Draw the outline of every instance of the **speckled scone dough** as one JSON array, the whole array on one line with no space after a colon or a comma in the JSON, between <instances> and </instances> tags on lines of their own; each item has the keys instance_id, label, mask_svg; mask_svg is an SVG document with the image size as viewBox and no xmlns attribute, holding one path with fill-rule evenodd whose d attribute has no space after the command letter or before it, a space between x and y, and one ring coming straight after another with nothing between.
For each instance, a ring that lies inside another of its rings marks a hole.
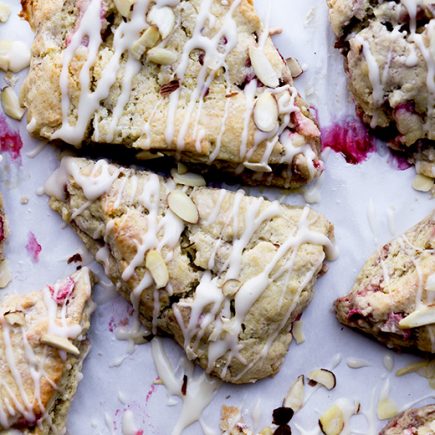
<instances>
[{"instance_id":1,"label":"speckled scone dough","mask_svg":"<svg viewBox=\"0 0 435 435\"><path fill-rule=\"evenodd\" d=\"M378 130L391 139L390 146L403 151L417 164L417 172L428 177L435 178L435 80L434 76L435 64L435 3L431 0L372 1L366 0L355 1L349 0L328 0L332 27L338 39L337 45L344 54L349 86L363 120L373 128Z\"/></svg>"},{"instance_id":2,"label":"speckled scone dough","mask_svg":"<svg viewBox=\"0 0 435 435\"><path fill-rule=\"evenodd\" d=\"M3 298L0 302L0 431L8 429L18 429L20 433L44 435L64 433L68 409L81 377L81 367L89 346L86 336L89 325L92 303L90 299L92 282L92 278L88 269L84 268L71 276L41 290L24 295L13 295ZM72 348L66 353L59 344L54 344L53 340L60 340Z\"/></svg>"},{"instance_id":3,"label":"speckled scone dough","mask_svg":"<svg viewBox=\"0 0 435 435\"><path fill-rule=\"evenodd\" d=\"M213 167L241 178L245 183L273 185L289 188L298 187L314 179L322 172L323 164L319 158L320 133L309 108L295 89L289 68L276 49L255 11L252 0L178 0L168 3L127 0L22 0L23 13L36 33L29 75L22 89L22 99L28 110L28 130L33 134L50 140L58 139L79 146L87 142L118 145L136 149L141 160L165 155L175 157L202 170ZM133 9L123 17L115 5L134 4ZM148 44L147 48L136 44L139 38Z\"/></svg>"},{"instance_id":4,"label":"speckled scone dough","mask_svg":"<svg viewBox=\"0 0 435 435\"><path fill-rule=\"evenodd\" d=\"M60 167L47 182L46 191L51 197L49 205L71 224L89 249L104 266L106 272L123 296L130 300L146 329L142 334L163 333L172 335L184 349L188 357L213 374L228 382L247 384L278 372L292 338L290 331L293 322L302 312L311 298L314 284L325 259L325 251L332 250L333 227L325 218L307 207L292 207L245 195L242 191L236 193L223 190L181 185L148 172L128 169L109 164L103 160L96 162L84 159L64 158Z\"/></svg>"},{"instance_id":5,"label":"speckled scone dough","mask_svg":"<svg viewBox=\"0 0 435 435\"><path fill-rule=\"evenodd\" d=\"M366 263L357 278L354 287L348 295L338 299L335 304L337 317L344 324L362 331L373 336L390 347L408 349L431 354L435 352L435 213L433 211L429 216L401 236L380 248Z\"/></svg>"},{"instance_id":6,"label":"speckled scone dough","mask_svg":"<svg viewBox=\"0 0 435 435\"><path fill-rule=\"evenodd\" d=\"M380 433L380 435L403 435L407 434L424 435L433 435L435 432L435 405L429 405L424 407L409 409L395 417Z\"/></svg>"}]
</instances>

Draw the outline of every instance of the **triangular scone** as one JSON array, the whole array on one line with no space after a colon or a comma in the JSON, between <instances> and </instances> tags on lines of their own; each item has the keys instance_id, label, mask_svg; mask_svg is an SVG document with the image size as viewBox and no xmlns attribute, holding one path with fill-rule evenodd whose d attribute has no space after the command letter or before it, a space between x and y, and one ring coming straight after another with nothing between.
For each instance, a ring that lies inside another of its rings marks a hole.
<instances>
[{"instance_id":1,"label":"triangular scone","mask_svg":"<svg viewBox=\"0 0 435 435\"><path fill-rule=\"evenodd\" d=\"M279 369L292 337L290 332L293 321L299 316L310 300L317 275L322 269L326 251L332 251L333 227L325 218L307 207L292 207L246 195L241 191L237 192L178 184L149 172L121 168L101 160L97 162L74 158L64 158L60 167L47 182L46 191L51 197L50 206L73 226L122 294L132 302L148 332L171 334L185 350L188 358L197 362L209 372L229 382L247 383L273 374ZM201 184L201 177L188 173L174 177L178 182L196 185Z\"/></svg>"},{"instance_id":2,"label":"triangular scone","mask_svg":"<svg viewBox=\"0 0 435 435\"><path fill-rule=\"evenodd\" d=\"M435 212L432 212L429 216L401 236L380 248L366 263L362 269L351 292L346 296L338 299L335 304L338 320L344 324L358 329L373 336L390 347L411 349L429 353L435 353Z\"/></svg>"},{"instance_id":3,"label":"triangular scone","mask_svg":"<svg viewBox=\"0 0 435 435\"><path fill-rule=\"evenodd\" d=\"M321 173L323 165L319 158L320 133L308 106L295 89L289 67L276 49L255 11L252 0L177 0L163 3L144 0L23 0L23 14L36 32L30 71L22 92L23 101L28 109L28 131L47 139L59 139L79 147L88 141L104 144L115 144L143 151L138 157L144 159L165 155L174 157L203 169L213 166L218 169L241 177L246 183L298 187L315 178Z\"/></svg>"},{"instance_id":4,"label":"triangular scone","mask_svg":"<svg viewBox=\"0 0 435 435\"><path fill-rule=\"evenodd\" d=\"M93 305L91 298L92 278L88 269L84 268L53 285L49 285L42 290L24 295L13 295L3 298L0 302L0 432L4 429L18 429L27 434L44 434L64 433L68 409L81 377L81 367L89 346L86 337Z\"/></svg>"},{"instance_id":5,"label":"triangular scone","mask_svg":"<svg viewBox=\"0 0 435 435\"><path fill-rule=\"evenodd\" d=\"M6 217L4 212L3 203L3 198L0 193L0 288L6 287L10 281L11 277L10 271L4 252L4 245L7 235L8 231L8 227Z\"/></svg>"},{"instance_id":6,"label":"triangular scone","mask_svg":"<svg viewBox=\"0 0 435 435\"><path fill-rule=\"evenodd\" d=\"M409 409L393 418L387 426L381 431L379 435L402 435L406 434L427 435L433 435L435 432L435 404L430 405L419 408L415 408Z\"/></svg>"}]
</instances>

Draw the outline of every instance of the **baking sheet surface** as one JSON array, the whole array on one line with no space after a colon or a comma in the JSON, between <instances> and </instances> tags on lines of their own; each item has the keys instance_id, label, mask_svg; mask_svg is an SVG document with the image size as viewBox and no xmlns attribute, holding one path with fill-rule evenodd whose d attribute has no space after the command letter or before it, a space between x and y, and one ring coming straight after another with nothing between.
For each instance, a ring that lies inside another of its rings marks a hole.
<instances>
[{"instance_id":1,"label":"baking sheet surface","mask_svg":"<svg viewBox=\"0 0 435 435\"><path fill-rule=\"evenodd\" d=\"M379 144L379 151L370 155L365 163L358 165L347 164L342 156L328 150L323 154L327 169L318 186L320 201L312 207L325 214L335 225L337 243L340 253L338 260L330 264L328 273L317 282L314 299L302 317L306 342L300 345L292 344L279 374L272 379L245 386L223 385L203 416L204 423L211 428L210 433L218 433L218 421L221 405L226 404L241 406L248 422L255 420L259 429L270 423L272 410L279 406L289 387L296 377L315 368L328 366L339 353L342 361L334 371L337 376L337 387L332 391L316 389L305 407L292 421L305 430L301 432L292 424L293 433L316 433L318 416L340 397L359 400L363 411L369 412L386 378L391 380L391 396L400 407L432 394L426 379L414 374L399 378L386 370L382 362L386 354L392 355L396 369L419 359L410 355L393 353L373 341L339 325L332 312L332 304L335 298L348 292L361 266L377 247L414 224L433 209L435 203L427 195L418 193L411 188L414 172L413 168L403 171L396 170L383 144ZM71 435L122 433L121 420L126 409L131 409L137 426L147 434L170 434L181 408L179 403L168 407L168 398L164 385L153 385L156 375L149 345L137 346L133 354L127 354L128 342L116 340L113 329L128 316L128 304L115 295L101 269L84 251L81 243L70 228L64 226L59 217L48 208L46 197L38 195L38 190L58 164L57 152L48 145L32 159L27 154L40 144L27 135L24 124L8 119L9 127L20 131L24 146L20 163L5 155L0 167L1 182L11 231L6 250L14 278L7 289L1 291L0 297L9 292L23 292L39 288L74 270L65 260L80 251L87 262L102 278L102 283L96 287L95 296L98 306L93 318L90 335L92 349L84 365L83 379L70 411L68 431ZM298 58L307 71L295 82L298 89L318 111L322 127L354 115L354 108L346 89L341 56L332 48L334 39L327 22L327 9L324 0L256 0L256 7L265 20L270 10L270 27L282 27L284 33L273 38L283 56ZM0 26L0 39L17 39L30 42L32 35L27 25L17 17L19 1L5 0L14 9L9 22ZM352 419L352 433L374 434L383 425L376 420L375 428L369 428L366 418L362 415ZM38 262L34 262L26 249L29 232L33 232L42 248ZM175 364L183 353L169 340L165 339L164 346ZM355 370L345 364L350 357L367 359L371 366ZM282 201L291 204L304 204L303 194L287 195ZM281 198L282 192L269 189L262 191L268 198ZM184 432L191 435L202 433L197 423ZM430 403L428 398L418 403ZM5 86L2 74L1 86Z\"/></svg>"}]
</instances>

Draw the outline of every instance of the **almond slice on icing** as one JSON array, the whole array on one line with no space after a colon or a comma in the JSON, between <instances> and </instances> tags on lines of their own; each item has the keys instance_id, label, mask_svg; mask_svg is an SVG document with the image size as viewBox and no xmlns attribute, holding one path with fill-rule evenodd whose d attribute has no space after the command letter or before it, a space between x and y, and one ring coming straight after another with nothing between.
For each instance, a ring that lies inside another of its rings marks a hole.
<instances>
[{"instance_id":1,"label":"almond slice on icing","mask_svg":"<svg viewBox=\"0 0 435 435\"><path fill-rule=\"evenodd\" d=\"M268 164L259 162L258 163L252 162L243 162L243 166L246 168L255 172L259 172L266 173L272 172L272 169Z\"/></svg>"},{"instance_id":2,"label":"almond slice on icing","mask_svg":"<svg viewBox=\"0 0 435 435\"><path fill-rule=\"evenodd\" d=\"M174 27L175 23L175 16L173 10L169 6L159 7L155 5L151 9L149 13L147 18L149 23L154 25L158 28L163 40L170 34Z\"/></svg>"},{"instance_id":3,"label":"almond slice on icing","mask_svg":"<svg viewBox=\"0 0 435 435\"><path fill-rule=\"evenodd\" d=\"M130 15L132 6L135 4L136 0L114 0L115 6L120 14L127 19Z\"/></svg>"},{"instance_id":4,"label":"almond slice on icing","mask_svg":"<svg viewBox=\"0 0 435 435\"><path fill-rule=\"evenodd\" d=\"M342 410L337 404L333 404L319 419L319 425L321 430L323 434L328 435L340 435L344 428L345 424L345 418Z\"/></svg>"},{"instance_id":5,"label":"almond slice on icing","mask_svg":"<svg viewBox=\"0 0 435 435\"><path fill-rule=\"evenodd\" d=\"M296 78L300 76L303 72L303 70L298 61L294 58L291 57L286 60L286 63L289 69L292 76L292 78Z\"/></svg>"},{"instance_id":6,"label":"almond slice on icing","mask_svg":"<svg viewBox=\"0 0 435 435\"><path fill-rule=\"evenodd\" d=\"M2 2L0 2L0 21L1 23L5 23L8 20L11 13L10 7L6 4Z\"/></svg>"},{"instance_id":7,"label":"almond slice on icing","mask_svg":"<svg viewBox=\"0 0 435 435\"><path fill-rule=\"evenodd\" d=\"M255 73L258 78L264 85L269 87L274 88L278 87L279 83L279 79L277 74L271 64L264 52L264 51L256 47L251 46L249 49L249 55L251 62L253 68Z\"/></svg>"},{"instance_id":8,"label":"almond slice on icing","mask_svg":"<svg viewBox=\"0 0 435 435\"><path fill-rule=\"evenodd\" d=\"M16 120L21 120L25 112L25 109L21 107L19 101L18 97L13 88L9 87L5 87L1 92L1 103L4 111L6 115Z\"/></svg>"},{"instance_id":9,"label":"almond slice on icing","mask_svg":"<svg viewBox=\"0 0 435 435\"><path fill-rule=\"evenodd\" d=\"M265 132L270 132L274 130L278 125L278 106L275 98L268 92L264 92L257 98L254 110L254 121L258 129Z\"/></svg>"},{"instance_id":10,"label":"almond slice on icing","mask_svg":"<svg viewBox=\"0 0 435 435\"><path fill-rule=\"evenodd\" d=\"M41 340L42 343L57 348L73 355L78 356L80 353L79 349L66 338L52 334L44 334Z\"/></svg>"},{"instance_id":11,"label":"almond slice on icing","mask_svg":"<svg viewBox=\"0 0 435 435\"><path fill-rule=\"evenodd\" d=\"M165 65L169 65L174 63L177 59L177 54L170 50L164 48L158 47L154 47L148 51L147 55L147 59L151 62L156 64Z\"/></svg>"},{"instance_id":12,"label":"almond slice on icing","mask_svg":"<svg viewBox=\"0 0 435 435\"><path fill-rule=\"evenodd\" d=\"M288 392L286 397L283 402L283 406L291 408L295 412L299 411L304 405L305 391L304 392L305 387L304 376L300 375L293 384L290 388Z\"/></svg>"},{"instance_id":13,"label":"almond slice on icing","mask_svg":"<svg viewBox=\"0 0 435 435\"><path fill-rule=\"evenodd\" d=\"M293 323L292 332L292 334L295 339L297 344L300 344L304 342L305 340L305 338L302 327L303 326L303 322L302 320L298 320Z\"/></svg>"},{"instance_id":14,"label":"almond slice on icing","mask_svg":"<svg viewBox=\"0 0 435 435\"><path fill-rule=\"evenodd\" d=\"M329 370L321 368L322 369L317 369L312 371L307 375L308 379L317 383L323 386L329 390L332 390L336 385L336 378L334 374L334 373Z\"/></svg>"},{"instance_id":15,"label":"almond slice on icing","mask_svg":"<svg viewBox=\"0 0 435 435\"><path fill-rule=\"evenodd\" d=\"M199 221L199 214L196 206L189 196L181 190L176 190L171 192L168 196L168 204L170 209L180 218L186 222L190 223L195 224Z\"/></svg>"},{"instance_id":16,"label":"almond slice on icing","mask_svg":"<svg viewBox=\"0 0 435 435\"><path fill-rule=\"evenodd\" d=\"M417 174L412 184L412 187L416 190L422 192L429 192L434 186L434 179L426 176L425 175Z\"/></svg>"},{"instance_id":17,"label":"almond slice on icing","mask_svg":"<svg viewBox=\"0 0 435 435\"><path fill-rule=\"evenodd\" d=\"M435 323L435 306L431 306L427 307L423 307L411 313L399 322L399 327L403 329L408 329L433 324Z\"/></svg>"},{"instance_id":18,"label":"almond slice on icing","mask_svg":"<svg viewBox=\"0 0 435 435\"><path fill-rule=\"evenodd\" d=\"M164 288L168 283L169 279L169 275L166 264L159 251L155 250L150 250L146 256L146 260L145 264L158 288Z\"/></svg>"},{"instance_id":19,"label":"almond slice on icing","mask_svg":"<svg viewBox=\"0 0 435 435\"><path fill-rule=\"evenodd\" d=\"M25 323L25 317L23 312L19 311L14 311L16 312L9 312L3 315L8 324L12 326L23 326Z\"/></svg>"},{"instance_id":20,"label":"almond slice on icing","mask_svg":"<svg viewBox=\"0 0 435 435\"><path fill-rule=\"evenodd\" d=\"M175 169L171 169L171 174L174 180L177 184L189 186L194 187L198 187L205 186L206 184L205 180L201 175L189 172L181 173Z\"/></svg>"},{"instance_id":21,"label":"almond slice on icing","mask_svg":"<svg viewBox=\"0 0 435 435\"><path fill-rule=\"evenodd\" d=\"M380 420L387 420L392 418L398 414L397 404L387 397L382 399L378 402L377 411L377 415Z\"/></svg>"}]
</instances>

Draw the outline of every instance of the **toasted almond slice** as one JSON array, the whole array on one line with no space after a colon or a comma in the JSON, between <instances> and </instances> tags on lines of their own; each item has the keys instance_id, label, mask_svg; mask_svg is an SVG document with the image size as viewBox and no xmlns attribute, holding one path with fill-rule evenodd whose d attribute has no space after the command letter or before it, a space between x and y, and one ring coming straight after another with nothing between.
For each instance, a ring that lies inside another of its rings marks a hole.
<instances>
[{"instance_id":1,"label":"toasted almond slice","mask_svg":"<svg viewBox=\"0 0 435 435\"><path fill-rule=\"evenodd\" d=\"M146 256L146 260L145 264L158 288L164 288L168 283L169 279L169 275L166 264L159 251L155 250L149 250Z\"/></svg>"},{"instance_id":2,"label":"toasted almond slice","mask_svg":"<svg viewBox=\"0 0 435 435\"><path fill-rule=\"evenodd\" d=\"M177 170L178 174L184 174L188 172L188 170L187 166L180 162L178 162L177 165Z\"/></svg>"},{"instance_id":3,"label":"toasted almond slice","mask_svg":"<svg viewBox=\"0 0 435 435\"><path fill-rule=\"evenodd\" d=\"M152 48L156 45L160 38L160 34L158 30L155 26L149 26L144 32L139 39L136 40L132 45L130 49L131 53L136 59L140 60L144 54L146 50Z\"/></svg>"},{"instance_id":4,"label":"toasted almond slice","mask_svg":"<svg viewBox=\"0 0 435 435\"><path fill-rule=\"evenodd\" d=\"M141 151L136 154L136 158L140 160L150 160L164 157L164 154L163 154L159 152L149 152L151 151L143 150L145 151Z\"/></svg>"},{"instance_id":5,"label":"toasted almond slice","mask_svg":"<svg viewBox=\"0 0 435 435\"><path fill-rule=\"evenodd\" d=\"M148 22L154 25L158 28L163 40L170 34L174 27L175 21L175 16L173 10L167 6L161 7L153 6L148 14Z\"/></svg>"},{"instance_id":6,"label":"toasted almond slice","mask_svg":"<svg viewBox=\"0 0 435 435\"><path fill-rule=\"evenodd\" d=\"M272 94L268 92L264 92L257 98L254 110L254 121L258 129L265 132L270 132L274 130L278 125L278 106L276 101Z\"/></svg>"},{"instance_id":7,"label":"toasted almond slice","mask_svg":"<svg viewBox=\"0 0 435 435\"><path fill-rule=\"evenodd\" d=\"M199 221L199 214L196 206L189 196L181 190L173 190L168 196L168 204L170 209L180 218L186 222L190 223L195 224Z\"/></svg>"},{"instance_id":8,"label":"toasted almond slice","mask_svg":"<svg viewBox=\"0 0 435 435\"><path fill-rule=\"evenodd\" d=\"M255 172L267 173L272 172L272 168L267 164L265 163L243 162L243 166Z\"/></svg>"},{"instance_id":9,"label":"toasted almond slice","mask_svg":"<svg viewBox=\"0 0 435 435\"><path fill-rule=\"evenodd\" d=\"M237 292L241 286L241 282L239 280L235 279L230 279L226 281L225 281L222 286L222 291L225 296L230 297L234 296Z\"/></svg>"},{"instance_id":10,"label":"toasted almond slice","mask_svg":"<svg viewBox=\"0 0 435 435\"><path fill-rule=\"evenodd\" d=\"M428 366L429 365L429 361L420 361L422 362L413 363L401 368L397 370L395 374L399 377L411 373L415 372L419 370Z\"/></svg>"},{"instance_id":11,"label":"toasted almond slice","mask_svg":"<svg viewBox=\"0 0 435 435\"><path fill-rule=\"evenodd\" d=\"M337 404L333 404L320 418L319 421L319 425L321 430L323 434L328 435L339 435L343 431L345 424L345 420L343 412L341 408Z\"/></svg>"},{"instance_id":12,"label":"toasted almond slice","mask_svg":"<svg viewBox=\"0 0 435 435\"><path fill-rule=\"evenodd\" d=\"M8 285L12 278L12 275L7 260L4 260L0 262L0 289L4 288Z\"/></svg>"},{"instance_id":13,"label":"toasted almond slice","mask_svg":"<svg viewBox=\"0 0 435 435\"><path fill-rule=\"evenodd\" d=\"M8 20L11 13L10 7L6 4L2 2L0 2L0 21L1 23L5 23Z\"/></svg>"},{"instance_id":14,"label":"toasted almond slice","mask_svg":"<svg viewBox=\"0 0 435 435\"><path fill-rule=\"evenodd\" d=\"M253 46L249 47L249 55L251 62L253 68L255 73L258 78L264 85L269 87L274 88L278 87L279 83L279 79L277 74L269 61L263 50Z\"/></svg>"},{"instance_id":15,"label":"toasted almond slice","mask_svg":"<svg viewBox=\"0 0 435 435\"><path fill-rule=\"evenodd\" d=\"M79 349L74 345L67 338L59 336L52 334L44 334L41 340L42 343L57 348L73 355L78 356L80 353Z\"/></svg>"},{"instance_id":16,"label":"toasted almond slice","mask_svg":"<svg viewBox=\"0 0 435 435\"><path fill-rule=\"evenodd\" d=\"M292 76L292 78L296 78L300 76L303 72L303 70L298 61L294 58L291 57L286 60L286 62Z\"/></svg>"},{"instance_id":17,"label":"toasted almond slice","mask_svg":"<svg viewBox=\"0 0 435 435\"><path fill-rule=\"evenodd\" d=\"M148 51L147 55L147 59L151 62L156 64L167 65L173 64L177 59L177 54L170 50L164 48L158 47L154 47Z\"/></svg>"},{"instance_id":18,"label":"toasted almond slice","mask_svg":"<svg viewBox=\"0 0 435 435\"><path fill-rule=\"evenodd\" d=\"M390 419L398 414L398 411L397 406L394 401L393 402L389 397L381 399L378 403L377 410L377 415L380 420L385 420Z\"/></svg>"},{"instance_id":19,"label":"toasted almond slice","mask_svg":"<svg viewBox=\"0 0 435 435\"><path fill-rule=\"evenodd\" d=\"M435 306L426 306L428 307L423 307L411 313L406 317L402 319L399 323L399 327L402 329L407 329L419 327L427 325L434 324L435 322Z\"/></svg>"},{"instance_id":20,"label":"toasted almond slice","mask_svg":"<svg viewBox=\"0 0 435 435\"><path fill-rule=\"evenodd\" d=\"M21 120L24 114L25 110L20 106L19 102L18 97L12 87L5 87L1 92L1 103L5 114L12 118L17 120Z\"/></svg>"},{"instance_id":21,"label":"toasted almond slice","mask_svg":"<svg viewBox=\"0 0 435 435\"><path fill-rule=\"evenodd\" d=\"M132 6L135 4L136 0L114 0L115 5L120 14L127 19L130 15Z\"/></svg>"},{"instance_id":22,"label":"toasted almond slice","mask_svg":"<svg viewBox=\"0 0 435 435\"><path fill-rule=\"evenodd\" d=\"M206 184L205 180L201 175L189 172L184 173L180 173L176 170L172 168L171 173L171 174L175 182L178 184L194 187L198 187L205 186Z\"/></svg>"},{"instance_id":23,"label":"toasted almond slice","mask_svg":"<svg viewBox=\"0 0 435 435\"><path fill-rule=\"evenodd\" d=\"M304 403L304 398L305 394L304 389L304 376L300 375L293 384L290 388L288 392L286 397L283 402L283 406L291 408L295 413L303 407Z\"/></svg>"},{"instance_id":24,"label":"toasted almond slice","mask_svg":"<svg viewBox=\"0 0 435 435\"><path fill-rule=\"evenodd\" d=\"M426 176L425 175L417 174L412 184L412 187L416 190L422 192L429 192L434 186L434 179Z\"/></svg>"},{"instance_id":25,"label":"toasted almond slice","mask_svg":"<svg viewBox=\"0 0 435 435\"><path fill-rule=\"evenodd\" d=\"M293 323L292 334L293 335L295 339L297 344L300 344L304 342L305 340L305 338L302 327L303 326L303 322L302 320L298 320Z\"/></svg>"},{"instance_id":26,"label":"toasted almond slice","mask_svg":"<svg viewBox=\"0 0 435 435\"><path fill-rule=\"evenodd\" d=\"M9 312L5 314L4 313L4 317L10 326L24 326L25 322L25 317L23 312L19 311L14 311L16 312Z\"/></svg>"},{"instance_id":27,"label":"toasted almond slice","mask_svg":"<svg viewBox=\"0 0 435 435\"><path fill-rule=\"evenodd\" d=\"M322 369L317 369L312 371L307 375L308 379L317 383L323 386L329 390L332 390L336 385L336 378L334 374L334 373L329 370L321 368Z\"/></svg>"}]
</instances>

